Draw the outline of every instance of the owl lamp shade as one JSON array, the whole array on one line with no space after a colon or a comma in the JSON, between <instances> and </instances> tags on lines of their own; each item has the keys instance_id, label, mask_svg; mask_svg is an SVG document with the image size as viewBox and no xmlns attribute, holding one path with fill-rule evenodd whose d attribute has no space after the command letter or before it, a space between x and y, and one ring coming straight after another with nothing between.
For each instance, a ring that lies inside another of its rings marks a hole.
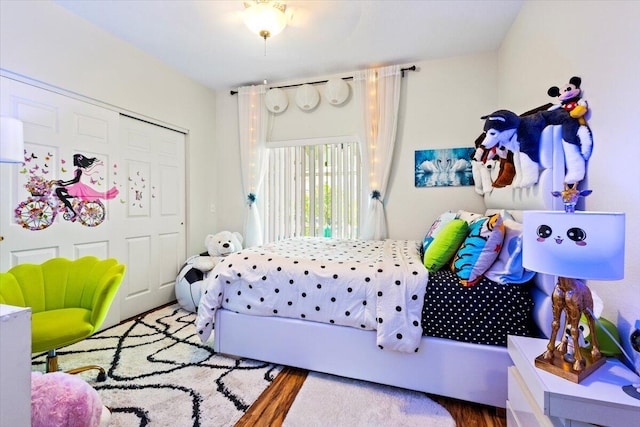
<instances>
[{"instance_id":1,"label":"owl lamp shade","mask_svg":"<svg viewBox=\"0 0 640 427\"><path fill-rule=\"evenodd\" d=\"M594 334L591 353L579 347L579 320L584 314L592 331L596 331L593 310L593 300L590 290L582 280L620 280L624 277L625 235L625 214L604 212L524 211L523 216L523 266L532 271L558 276L558 280L552 295L553 319L547 350L535 360L535 366L577 383L593 372L606 361L600 352L597 340ZM558 331L570 330L570 339L563 333L561 343L556 346ZM564 324L561 324L563 311L565 315ZM567 350L573 348L573 353Z\"/></svg>"}]
</instances>

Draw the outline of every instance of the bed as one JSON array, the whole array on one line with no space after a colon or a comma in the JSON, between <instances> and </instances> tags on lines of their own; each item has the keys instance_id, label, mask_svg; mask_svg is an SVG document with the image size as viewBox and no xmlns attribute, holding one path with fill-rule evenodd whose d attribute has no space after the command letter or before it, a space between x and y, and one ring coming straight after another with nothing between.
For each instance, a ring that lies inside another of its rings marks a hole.
<instances>
[{"instance_id":1,"label":"bed","mask_svg":"<svg viewBox=\"0 0 640 427\"><path fill-rule=\"evenodd\" d=\"M539 274L517 288L516 297L524 304L510 313L494 310L490 316L507 318L506 326L487 342L481 341L485 334L468 332L458 325L453 328L443 324L442 319L465 316L464 312L446 311L465 304L461 302L440 306L441 313L430 320L427 305L438 299L446 301L455 288L443 291L443 283L457 282L443 274L427 274L422 265L415 265L416 249L421 262L420 248L408 241L387 240L383 242L355 243L356 249L365 253L362 259L349 255L331 260L340 264L339 271L328 271L320 242L312 241L306 250L290 242L288 252L277 255L264 248L245 250L219 264L209 276L207 289L200 302L196 328L204 342L208 340L219 353L269 362L405 388L501 408L507 405L507 368L512 365L506 346L506 334L548 336L551 322L550 295L555 284L554 277ZM520 221L523 209L562 209L562 201L552 196L550 191L562 188L565 170L560 126L549 126L543 131L540 147L540 175L537 185L526 189L500 188L484 195L487 212L482 215L509 215ZM320 287L345 294L353 281L361 281L382 273L387 286L372 284L347 303L351 309L332 310L330 292L321 303L305 301ZM298 275L312 276L313 280L278 302L272 299L276 294L285 295L285 290L298 285ZM317 264L313 269L299 268L293 254L304 252ZM492 282L487 280L466 289L473 291L492 286ZM405 272L401 278L385 275L394 268ZM523 315L522 324L514 325L513 316ZM394 310L401 314L397 320L386 316ZM275 267L269 274L261 270L268 264ZM250 303L238 298L241 293L248 294ZM436 288L425 287L426 277ZM243 262L248 269L237 270ZM496 329L490 324L479 328ZM267 288L261 288L261 282L268 282Z\"/></svg>"}]
</instances>

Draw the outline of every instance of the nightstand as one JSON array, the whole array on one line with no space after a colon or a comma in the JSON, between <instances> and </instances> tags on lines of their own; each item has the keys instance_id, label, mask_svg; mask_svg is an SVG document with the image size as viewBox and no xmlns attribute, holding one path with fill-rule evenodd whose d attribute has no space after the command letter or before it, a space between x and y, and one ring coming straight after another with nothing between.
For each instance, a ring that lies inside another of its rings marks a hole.
<instances>
[{"instance_id":1,"label":"nightstand","mask_svg":"<svg viewBox=\"0 0 640 427\"><path fill-rule=\"evenodd\" d=\"M1 304L0 306L0 426L31 426L31 308L17 307Z\"/></svg>"},{"instance_id":2,"label":"nightstand","mask_svg":"<svg viewBox=\"0 0 640 427\"><path fill-rule=\"evenodd\" d=\"M594 425L627 427L639 425L640 415L640 401L629 396L622 390L622 386L640 382L640 378L619 361L611 358L602 366L579 384L574 383L535 367L534 359L546 350L547 340L526 337L508 336L508 351L514 365L509 368L508 379L507 426L529 427L536 426L590 426Z\"/></svg>"}]
</instances>

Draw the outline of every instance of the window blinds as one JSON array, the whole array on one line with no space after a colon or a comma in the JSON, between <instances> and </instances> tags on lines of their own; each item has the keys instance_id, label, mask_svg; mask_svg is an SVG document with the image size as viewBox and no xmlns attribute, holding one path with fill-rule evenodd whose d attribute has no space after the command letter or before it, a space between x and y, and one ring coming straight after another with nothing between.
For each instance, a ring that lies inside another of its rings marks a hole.
<instances>
[{"instance_id":1,"label":"window blinds","mask_svg":"<svg viewBox=\"0 0 640 427\"><path fill-rule=\"evenodd\" d=\"M265 216L264 229L266 242L299 236L307 236L343 238L355 238L358 232L361 186L361 173L359 149L356 142L344 143L335 143L291 146L269 149L269 164L264 186Z\"/></svg>"}]
</instances>

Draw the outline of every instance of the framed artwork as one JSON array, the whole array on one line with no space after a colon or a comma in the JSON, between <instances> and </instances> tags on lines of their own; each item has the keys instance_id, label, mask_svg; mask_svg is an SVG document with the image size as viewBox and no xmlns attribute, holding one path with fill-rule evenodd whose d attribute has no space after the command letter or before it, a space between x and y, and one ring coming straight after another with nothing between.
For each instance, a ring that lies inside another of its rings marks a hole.
<instances>
[{"instance_id":1,"label":"framed artwork","mask_svg":"<svg viewBox=\"0 0 640 427\"><path fill-rule=\"evenodd\" d=\"M415 151L415 187L464 186L474 186L471 162L471 157L474 151L474 147L464 147L462 148L451 148L441 149L419 150Z\"/></svg>"}]
</instances>

